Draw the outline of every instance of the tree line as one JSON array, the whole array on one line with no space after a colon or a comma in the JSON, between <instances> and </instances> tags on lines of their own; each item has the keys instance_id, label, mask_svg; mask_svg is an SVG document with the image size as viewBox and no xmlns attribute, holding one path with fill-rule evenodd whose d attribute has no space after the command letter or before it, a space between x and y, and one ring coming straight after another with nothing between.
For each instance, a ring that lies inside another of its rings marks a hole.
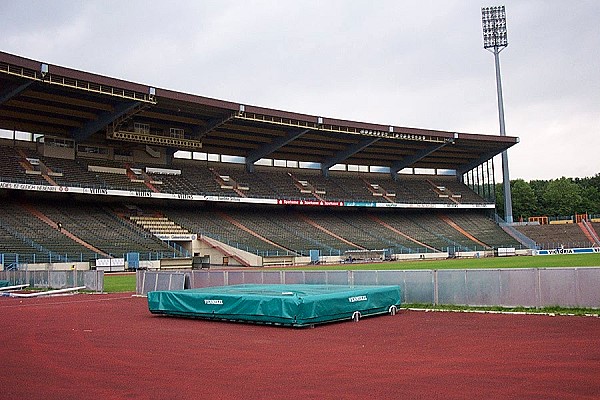
<instances>
[{"instance_id":1,"label":"tree line","mask_svg":"<svg viewBox=\"0 0 600 400\"><path fill-rule=\"evenodd\" d=\"M511 180L511 186L513 213L513 218L515 222L522 220L527 222L527 218L534 216L547 216L551 218L569 217L575 214L587 213L595 216L600 217L600 173L592 177L580 178L563 178L552 180L532 180L528 182L522 179ZM502 184L495 184L497 214L504 217L504 201Z\"/></svg>"}]
</instances>

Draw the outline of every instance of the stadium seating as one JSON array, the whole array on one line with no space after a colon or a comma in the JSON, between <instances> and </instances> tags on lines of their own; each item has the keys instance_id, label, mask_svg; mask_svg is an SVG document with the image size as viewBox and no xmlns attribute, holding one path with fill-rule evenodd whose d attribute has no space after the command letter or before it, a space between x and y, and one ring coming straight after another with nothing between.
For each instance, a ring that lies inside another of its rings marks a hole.
<instances>
[{"instance_id":1,"label":"stadium seating","mask_svg":"<svg viewBox=\"0 0 600 400\"><path fill-rule=\"evenodd\" d=\"M346 250L351 249L355 250L363 247L353 242L355 238L346 234L348 233L340 223L336 226L332 226L331 219L328 218L326 213L303 211L299 211L288 215L283 215L283 222L292 229L297 232L302 232L309 237L314 239L321 247L316 248L326 255L340 255Z\"/></svg>"},{"instance_id":2,"label":"stadium seating","mask_svg":"<svg viewBox=\"0 0 600 400\"><path fill-rule=\"evenodd\" d=\"M3 162L0 162L0 176L4 181L30 184L47 185L48 183L42 176L40 171L35 171L32 165L26 160L26 156L23 156L21 152L17 152L14 148L0 146L0 158Z\"/></svg>"},{"instance_id":3,"label":"stadium seating","mask_svg":"<svg viewBox=\"0 0 600 400\"><path fill-rule=\"evenodd\" d=\"M213 174L210 171L206 165L198 165L196 166L186 166L182 168L182 173L186 180L193 185L194 194L218 195L229 196L236 196L235 192L223 189L214 178Z\"/></svg>"},{"instance_id":4,"label":"stadium seating","mask_svg":"<svg viewBox=\"0 0 600 400\"><path fill-rule=\"evenodd\" d=\"M512 247L519 248L520 244L513 238L502 230L498 230L498 226L493 220L486 218L482 218L477 214L462 211L458 212L452 213L451 219L462 228L479 240L492 248L505 247Z\"/></svg>"},{"instance_id":5,"label":"stadium seating","mask_svg":"<svg viewBox=\"0 0 600 400\"><path fill-rule=\"evenodd\" d=\"M15 238L26 238L31 247L40 253L45 253L47 262L54 253L56 261L61 261L73 260L78 261L94 258L95 254L87 248L73 241L66 236L59 232L56 226L51 226L41 220L33 214L26 208L12 201L5 201L1 208L0 221L4 228L6 233L10 233ZM41 260L37 262L45 262Z\"/></svg>"},{"instance_id":6,"label":"stadium seating","mask_svg":"<svg viewBox=\"0 0 600 400\"><path fill-rule=\"evenodd\" d=\"M452 177L448 177L444 178L436 177L435 182L436 184L444 186L455 196L460 195L460 197L455 197L459 203L480 204L484 204L487 202L485 200L473 191L468 188L463 184L457 181Z\"/></svg>"},{"instance_id":7,"label":"stadium seating","mask_svg":"<svg viewBox=\"0 0 600 400\"><path fill-rule=\"evenodd\" d=\"M16 262L49 262L49 255L42 251L38 251L39 247L37 249L32 240L22 235L15 232L9 226L5 227L6 222L3 218L0 222L0 254L4 254L4 264L9 265Z\"/></svg>"},{"instance_id":8,"label":"stadium seating","mask_svg":"<svg viewBox=\"0 0 600 400\"><path fill-rule=\"evenodd\" d=\"M359 176L355 175L344 176L336 175L334 179L338 186L342 188L345 200L351 199L355 201L376 202L387 202L382 196L374 196L372 192L369 190L368 185L372 183L377 184L374 179L369 178L368 182L363 181Z\"/></svg>"},{"instance_id":9,"label":"stadium seating","mask_svg":"<svg viewBox=\"0 0 600 400\"><path fill-rule=\"evenodd\" d=\"M134 178L129 168L123 163L114 161L102 160L84 160L83 163L86 167L87 171L94 172L97 178L103 182L103 186L108 188L121 190L150 191L149 187L142 180Z\"/></svg>"},{"instance_id":10,"label":"stadium seating","mask_svg":"<svg viewBox=\"0 0 600 400\"><path fill-rule=\"evenodd\" d=\"M329 177L324 177L319 171L315 171L312 174L305 172L294 171L292 178L296 187L302 186L302 183L306 183L310 191L309 193L315 198L330 201L343 201L347 199L352 198L346 190L337 182L337 178Z\"/></svg>"},{"instance_id":11,"label":"stadium seating","mask_svg":"<svg viewBox=\"0 0 600 400\"><path fill-rule=\"evenodd\" d=\"M256 236L230 222L223 213L217 212L210 210L186 208L170 208L163 209L163 213L175 222L189 231L201 235L207 236L224 243L251 253L260 254L276 254L282 250L268 243Z\"/></svg>"},{"instance_id":12,"label":"stadium seating","mask_svg":"<svg viewBox=\"0 0 600 400\"><path fill-rule=\"evenodd\" d=\"M342 201L448 204L463 203L478 204L486 202L466 186L456 181L454 177L402 176L396 181L385 175L332 172L329 177L324 177L318 170L283 169L268 167L261 167L251 174L240 164L212 163L176 159L171 167L181 172L177 175L145 173L146 167L165 167L137 163L133 164L102 159L79 158L72 160L41 156L34 149L22 147L17 150L7 146L0 146L0 155L5 161L0 167L0 179L4 181L36 184L113 189L141 192L152 191L188 195L193 194L235 197L274 198L280 199ZM437 187L443 187L455 196L442 196Z\"/></svg>"},{"instance_id":13,"label":"stadium seating","mask_svg":"<svg viewBox=\"0 0 600 400\"><path fill-rule=\"evenodd\" d=\"M363 209L340 209L334 213L324 209L296 209L260 207L200 207L189 205L154 207L155 213L165 217L132 216L126 211L114 211L118 204L106 206L90 203L62 204L50 201L35 201L35 207L53 221L60 221L64 229L103 252L120 257L129 252L149 253L172 252L171 248L149 233L194 233L207 236L246 251L263 256L289 254L308 255L309 250L320 250L322 255L341 255L347 250L370 249L390 249L395 253L444 251L450 248L457 251L483 250L482 246L453 229L438 216L425 212L367 211ZM12 237L11 242L17 242L15 231L43 247L43 252L67 253L69 257L94 258L99 256L66 238L50 226L27 214L21 217L23 213L15 202L7 201L0 223ZM519 246L483 214L450 213L452 219L489 246ZM126 215L131 221L121 218L117 214ZM10 248L19 248L14 243Z\"/></svg>"},{"instance_id":14,"label":"stadium seating","mask_svg":"<svg viewBox=\"0 0 600 400\"><path fill-rule=\"evenodd\" d=\"M574 247L591 247L594 245L584 234L580 227L576 224L545 224L543 225L524 225L514 227L521 233L535 241L539 249L554 249L563 247L567 248Z\"/></svg>"},{"instance_id":15,"label":"stadium seating","mask_svg":"<svg viewBox=\"0 0 600 400\"><path fill-rule=\"evenodd\" d=\"M367 212L361 209L332 212L321 210L251 209L238 209L220 208L216 210L178 207L163 210L169 218L193 232L208 236L251 252L264 255L280 252L282 247L294 253L307 255L309 250L320 250L323 255L338 255L347 250L366 249L391 249L397 253L442 251L451 248L457 251L467 251L484 250L492 245L485 246L471 240L445 223L439 216L421 212ZM474 228L474 237L480 236L480 241L486 240L502 247L521 247L513 238L508 235L483 214L477 214L470 216L466 223L463 212L455 219ZM269 245L262 237L278 245Z\"/></svg>"},{"instance_id":16,"label":"stadium seating","mask_svg":"<svg viewBox=\"0 0 600 400\"><path fill-rule=\"evenodd\" d=\"M244 183L246 184L248 189L246 193L248 197L261 198L273 198L277 197L277 193L272 189L268 183L268 179L264 180L264 174L258 173L249 173L243 168L234 168L230 167L229 169L225 168L222 170L220 167L218 171L225 172L234 177L237 182Z\"/></svg>"},{"instance_id":17,"label":"stadium seating","mask_svg":"<svg viewBox=\"0 0 600 400\"><path fill-rule=\"evenodd\" d=\"M153 204L150 214L127 209L121 201L110 199L104 204L88 199L71 204L58 203L49 199L34 200L36 208L53 221L60 221L65 229L100 252L120 257L129 252L150 253L176 253L152 234L182 234L192 233L206 236L257 255L308 255L309 250L320 250L322 255L342 255L346 250L389 249L396 253L474 250L503 246L520 246L482 212L451 210L435 212L403 209L383 210L356 208L295 208L256 206L235 207L220 203ZM32 148L15 148L0 145L0 154L6 161L0 165L0 180L64 186L116 189L140 192L156 192L237 197L344 202L423 204L480 204L486 201L452 177L416 175L402 175L395 182L389 175L332 171L327 178L319 170L289 169L259 166L250 174L243 165L176 159L171 166L157 165L90 158L64 159L41 156ZM0 221L7 246L20 252L46 254L53 252L66 253L68 257L95 258L100 255L72 240L30 214L21 221L12 207L19 207L14 200L8 200ZM25 229L33 223L42 235ZM130 199L133 208L137 208L135 199Z\"/></svg>"},{"instance_id":18,"label":"stadium seating","mask_svg":"<svg viewBox=\"0 0 600 400\"><path fill-rule=\"evenodd\" d=\"M283 248L289 250L289 253L302 254L304 249L308 249L312 248L310 242L302 240L302 238L296 235L285 226L281 224L280 219L281 212L265 213L252 213L228 210L226 213L230 218L236 221L262 237L267 238ZM272 249L277 252L277 247Z\"/></svg>"},{"instance_id":19,"label":"stadium seating","mask_svg":"<svg viewBox=\"0 0 600 400\"><path fill-rule=\"evenodd\" d=\"M80 203L72 204L65 204L48 201L36 201L26 209L13 200L4 199L0 214L0 224L3 244L1 252L27 254L36 253L37 262L46 262L52 254L57 261L86 261L107 256L122 257L129 252L138 252L142 260L153 258L158 254L168 255L175 253L173 249L147 232L117 215L115 212L100 205ZM50 225L31 213L30 208L57 224ZM94 248L88 248L63 233L68 232ZM64 232L57 229L59 222ZM97 249L103 253L98 253L93 249Z\"/></svg>"},{"instance_id":20,"label":"stadium seating","mask_svg":"<svg viewBox=\"0 0 600 400\"><path fill-rule=\"evenodd\" d=\"M435 225L429 224L427 218L422 218L420 213L414 215L411 213L385 213L380 216L380 219L392 226L401 232L422 243L424 243L436 249L441 250L456 246L456 243L447 238L442 234L438 233L439 231ZM445 229L445 225L442 225Z\"/></svg>"},{"instance_id":21,"label":"stadium seating","mask_svg":"<svg viewBox=\"0 0 600 400\"><path fill-rule=\"evenodd\" d=\"M40 157L44 164L54 172L60 174L52 177L57 184L64 186L83 187L88 187L93 188L102 187L106 188L107 184L96 174L87 170L87 168L81 165L79 161L60 159L61 158Z\"/></svg>"}]
</instances>

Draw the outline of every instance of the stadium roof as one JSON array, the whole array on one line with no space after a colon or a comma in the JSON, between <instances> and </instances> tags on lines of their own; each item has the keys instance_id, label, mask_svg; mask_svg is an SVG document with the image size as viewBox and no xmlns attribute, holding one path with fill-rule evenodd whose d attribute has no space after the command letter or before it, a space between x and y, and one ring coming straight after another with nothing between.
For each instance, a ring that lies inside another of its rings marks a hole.
<instances>
[{"instance_id":1,"label":"stadium roof","mask_svg":"<svg viewBox=\"0 0 600 400\"><path fill-rule=\"evenodd\" d=\"M78 143L110 143L114 146L128 147L143 144L166 147L171 151L188 150L244 157L250 170L258 159L267 158L321 163L324 172L337 163L390 167L392 173L407 168L453 169L462 174L518 143L518 138L411 128L341 120L259 107L214 99L130 82L32 60L0 51L0 129L22 131L73 139Z\"/></svg>"}]
</instances>

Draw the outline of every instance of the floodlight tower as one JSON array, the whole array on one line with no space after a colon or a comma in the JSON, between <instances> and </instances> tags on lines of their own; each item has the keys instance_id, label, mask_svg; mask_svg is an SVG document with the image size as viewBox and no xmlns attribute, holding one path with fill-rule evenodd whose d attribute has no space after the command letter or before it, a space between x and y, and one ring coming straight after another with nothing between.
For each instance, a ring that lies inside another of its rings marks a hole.
<instances>
[{"instance_id":1,"label":"floodlight tower","mask_svg":"<svg viewBox=\"0 0 600 400\"><path fill-rule=\"evenodd\" d=\"M505 6L498 6L496 7L482 7L482 24L483 30L484 48L494 54L495 60L495 66L500 133L501 137L506 135L505 128L503 98L502 93L499 54L508 44L507 38L506 17ZM508 224L513 222L512 205L507 151L502 151L502 163L505 215L505 220Z\"/></svg>"}]
</instances>

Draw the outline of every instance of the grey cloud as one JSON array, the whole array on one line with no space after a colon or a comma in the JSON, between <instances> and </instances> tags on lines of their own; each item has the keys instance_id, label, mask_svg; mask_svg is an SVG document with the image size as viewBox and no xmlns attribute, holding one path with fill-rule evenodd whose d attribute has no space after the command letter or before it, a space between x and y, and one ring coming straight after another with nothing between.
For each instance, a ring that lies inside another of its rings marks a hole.
<instances>
[{"instance_id":1,"label":"grey cloud","mask_svg":"<svg viewBox=\"0 0 600 400\"><path fill-rule=\"evenodd\" d=\"M493 2L464 0L444 1L278 1L108 1L5 2L0 5L2 50L35 59L161 87L250 104L347 119L464 132L494 134L498 131L493 56L482 48L480 6L497 5ZM522 142L509 151L512 177L547 179L562 176L588 176L600 172L597 158L600 106L600 54L600 26L596 21L600 11L600 2L589 0L575 1L506 0L510 44L501 56L508 133L520 136ZM563 151L571 143L583 144L576 154ZM565 159L559 163L544 155L563 154Z\"/></svg>"}]
</instances>

